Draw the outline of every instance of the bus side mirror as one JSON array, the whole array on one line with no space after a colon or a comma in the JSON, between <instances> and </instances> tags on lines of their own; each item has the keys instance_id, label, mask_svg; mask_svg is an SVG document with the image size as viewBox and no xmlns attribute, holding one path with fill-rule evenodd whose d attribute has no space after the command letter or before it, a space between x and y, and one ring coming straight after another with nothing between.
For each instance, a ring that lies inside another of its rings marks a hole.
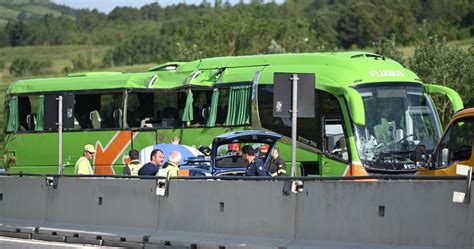
<instances>
[{"instance_id":1,"label":"bus side mirror","mask_svg":"<svg viewBox=\"0 0 474 249\"><path fill-rule=\"evenodd\" d=\"M449 99L453 106L454 112L456 112L464 108L464 106L461 98L459 94L454 90L450 88L441 85L433 84L425 84L424 87L426 91L430 94L436 93L440 93L446 95Z\"/></svg>"},{"instance_id":2,"label":"bus side mirror","mask_svg":"<svg viewBox=\"0 0 474 249\"><path fill-rule=\"evenodd\" d=\"M441 166L443 167L447 167L448 165L448 160L449 152L448 148L443 148L441 151Z\"/></svg>"}]
</instances>

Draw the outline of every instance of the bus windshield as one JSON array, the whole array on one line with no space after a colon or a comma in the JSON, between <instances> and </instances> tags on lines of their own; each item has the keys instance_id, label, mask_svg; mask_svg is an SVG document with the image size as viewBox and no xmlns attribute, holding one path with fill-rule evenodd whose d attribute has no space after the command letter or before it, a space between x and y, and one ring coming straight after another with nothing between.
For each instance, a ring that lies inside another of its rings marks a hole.
<instances>
[{"instance_id":1,"label":"bus windshield","mask_svg":"<svg viewBox=\"0 0 474 249\"><path fill-rule=\"evenodd\" d=\"M441 134L441 129L439 119L437 118L435 109L431 99L427 94L423 92L423 88L420 84L387 83L382 84L371 84L358 86L356 89L361 95L364 103L366 121L366 125L356 125L356 143L360 158L362 162L368 169L379 171L403 170L412 171L416 170L415 163L410 159L413 154L416 145L421 144L425 145L428 151L433 151L436 144Z\"/></svg>"}]
</instances>

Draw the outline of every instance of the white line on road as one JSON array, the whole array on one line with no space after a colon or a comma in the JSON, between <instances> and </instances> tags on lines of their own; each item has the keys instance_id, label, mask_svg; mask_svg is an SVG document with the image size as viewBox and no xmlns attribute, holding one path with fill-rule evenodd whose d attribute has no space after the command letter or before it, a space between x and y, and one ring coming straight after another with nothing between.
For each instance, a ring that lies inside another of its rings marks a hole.
<instances>
[{"instance_id":1,"label":"white line on road","mask_svg":"<svg viewBox=\"0 0 474 249\"><path fill-rule=\"evenodd\" d=\"M22 239L10 238L0 237L0 241L11 242L24 243L29 244L44 245L57 246L75 248L96 248L98 247L90 246L86 246L69 244L65 243L53 242L49 242L34 240L26 239Z\"/></svg>"}]
</instances>

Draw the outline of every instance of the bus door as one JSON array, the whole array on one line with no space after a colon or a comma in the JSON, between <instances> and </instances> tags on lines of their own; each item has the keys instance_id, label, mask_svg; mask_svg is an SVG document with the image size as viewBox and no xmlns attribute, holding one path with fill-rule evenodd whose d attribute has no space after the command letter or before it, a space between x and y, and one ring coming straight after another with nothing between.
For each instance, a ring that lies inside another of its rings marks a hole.
<instances>
[{"instance_id":1,"label":"bus door","mask_svg":"<svg viewBox=\"0 0 474 249\"><path fill-rule=\"evenodd\" d=\"M349 156L347 142L342 123L341 119L337 117L323 117L322 121L323 147L323 153L321 163L321 176L341 175L344 171L348 164Z\"/></svg>"}]
</instances>

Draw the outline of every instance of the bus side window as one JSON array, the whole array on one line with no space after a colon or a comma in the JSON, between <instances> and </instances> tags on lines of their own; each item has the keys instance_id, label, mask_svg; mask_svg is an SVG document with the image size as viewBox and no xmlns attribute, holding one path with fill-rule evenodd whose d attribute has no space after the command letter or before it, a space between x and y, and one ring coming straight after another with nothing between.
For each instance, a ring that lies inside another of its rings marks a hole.
<instances>
[{"instance_id":1,"label":"bus side window","mask_svg":"<svg viewBox=\"0 0 474 249\"><path fill-rule=\"evenodd\" d=\"M18 99L18 105L19 125L19 131L25 131L29 130L31 122L29 124L28 120L31 120L31 105L30 100L28 96L19 96ZM30 130L34 130L34 128Z\"/></svg>"},{"instance_id":2,"label":"bus side window","mask_svg":"<svg viewBox=\"0 0 474 249\"><path fill-rule=\"evenodd\" d=\"M324 127L323 142L324 152L334 155L344 160L348 160L348 155L347 144L343 129L342 121L339 119L323 118Z\"/></svg>"},{"instance_id":3,"label":"bus side window","mask_svg":"<svg viewBox=\"0 0 474 249\"><path fill-rule=\"evenodd\" d=\"M194 96L193 105L193 121L191 122L191 126L196 127L201 127L206 125L207 117L208 119L211 103L212 90L193 90L193 98Z\"/></svg>"},{"instance_id":4,"label":"bus side window","mask_svg":"<svg viewBox=\"0 0 474 249\"><path fill-rule=\"evenodd\" d=\"M122 111L123 93L114 93L112 94L105 94L101 95L100 104L100 113L99 111L101 122L101 128L122 128Z\"/></svg>"},{"instance_id":5,"label":"bus side window","mask_svg":"<svg viewBox=\"0 0 474 249\"><path fill-rule=\"evenodd\" d=\"M153 126L156 127L167 128L180 127L182 124L180 116L180 110L184 104L182 106L178 103L185 101L185 97L179 95L186 95L179 91L163 91L161 92L156 92L154 99L154 108L155 114L153 122Z\"/></svg>"},{"instance_id":6,"label":"bus side window","mask_svg":"<svg viewBox=\"0 0 474 249\"><path fill-rule=\"evenodd\" d=\"M38 124L37 116L39 100L39 95L31 95L29 96L20 96L18 99L18 103L19 125L19 131L26 131L31 132L35 131ZM44 120L40 120L41 123Z\"/></svg>"},{"instance_id":7,"label":"bus side window","mask_svg":"<svg viewBox=\"0 0 474 249\"><path fill-rule=\"evenodd\" d=\"M291 117L273 117L273 85L260 85L258 92L258 104L260 120L262 127L281 134L288 137L291 137ZM321 99L325 97L324 92L315 89L315 118L298 118L298 128L297 132L298 136L298 141L305 144L318 149L322 149L321 132L321 115L319 111Z\"/></svg>"},{"instance_id":8,"label":"bus side window","mask_svg":"<svg viewBox=\"0 0 474 249\"><path fill-rule=\"evenodd\" d=\"M224 124L227 117L228 107L228 99L230 91L230 88L220 88L219 91L220 92L219 95L217 111L216 124L217 126L221 126Z\"/></svg>"},{"instance_id":9,"label":"bus side window","mask_svg":"<svg viewBox=\"0 0 474 249\"><path fill-rule=\"evenodd\" d=\"M120 93L106 93L86 94L76 93L75 96L74 112L75 117L74 124L74 129L92 129L115 128L120 128L120 126L116 119L119 111L122 109L123 95L120 91Z\"/></svg>"}]
</instances>

